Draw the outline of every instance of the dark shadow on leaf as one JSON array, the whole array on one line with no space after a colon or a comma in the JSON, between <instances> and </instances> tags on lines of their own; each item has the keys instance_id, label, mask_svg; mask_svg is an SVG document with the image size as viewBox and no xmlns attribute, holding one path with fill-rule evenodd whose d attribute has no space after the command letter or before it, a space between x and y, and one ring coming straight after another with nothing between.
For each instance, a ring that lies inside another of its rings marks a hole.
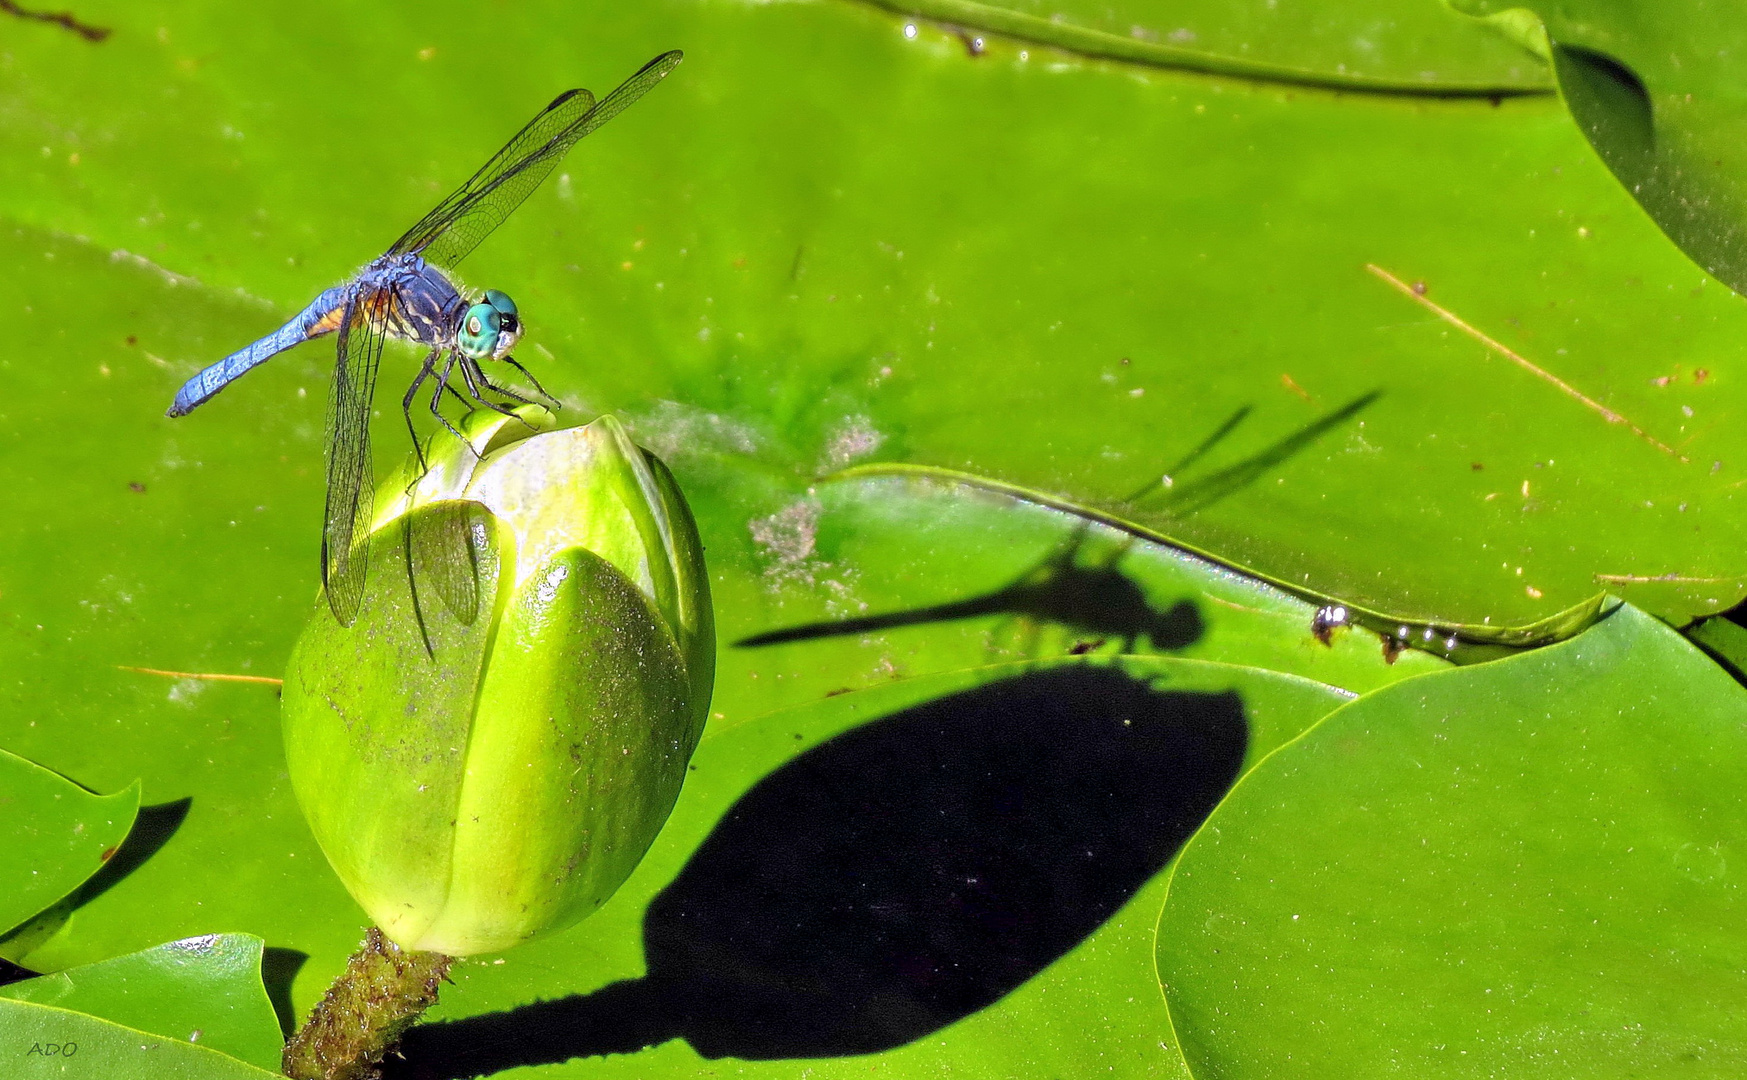
<instances>
[{"instance_id":1,"label":"dark shadow on leaf","mask_svg":"<svg viewBox=\"0 0 1747 1080\"><path fill-rule=\"evenodd\" d=\"M16 982L38 977L38 973L0 957L0 987Z\"/></svg>"},{"instance_id":2,"label":"dark shadow on leaf","mask_svg":"<svg viewBox=\"0 0 1747 1080\"><path fill-rule=\"evenodd\" d=\"M299 1018L292 1003L291 988L294 978L309 958L309 954L293 949L267 946L262 952L261 977L268 997L275 1012L282 1034L288 1038L299 1025Z\"/></svg>"},{"instance_id":3,"label":"dark shadow on leaf","mask_svg":"<svg viewBox=\"0 0 1747 1080\"><path fill-rule=\"evenodd\" d=\"M1628 184L1643 177L1653 167L1650 159L1656 148L1653 102L1644 83L1634 71L1619 60L1600 52L1566 44L1556 44L1553 50L1554 68L1573 116L1610 167Z\"/></svg>"},{"instance_id":4,"label":"dark shadow on leaf","mask_svg":"<svg viewBox=\"0 0 1747 1080\"><path fill-rule=\"evenodd\" d=\"M1383 393L1378 390L1366 393L1240 462L1204 477L1175 484L1169 488L1153 485L1150 494L1130 500L1130 505L1173 515L1189 514L1206 508L1251 485L1285 462L1303 451L1331 430L1342 425L1375 402Z\"/></svg>"},{"instance_id":5,"label":"dark shadow on leaf","mask_svg":"<svg viewBox=\"0 0 1747 1080\"><path fill-rule=\"evenodd\" d=\"M92 877L87 880L63 902L70 909L76 909L94 900L142 865L160 850L180 828L191 807L191 798L186 797L172 802L141 807L131 830L116 851Z\"/></svg>"},{"instance_id":6,"label":"dark shadow on leaf","mask_svg":"<svg viewBox=\"0 0 1747 1080\"><path fill-rule=\"evenodd\" d=\"M758 647L836 636L869 633L904 627L995 614L1063 625L1081 634L1120 642L1120 652L1132 652L1143 640L1156 652L1180 651L1200 639L1206 629L1196 604L1185 599L1162 611L1153 606L1143 589L1122 570L1120 564L1135 540L1129 536L1109 552L1085 558L1089 527L1082 526L1054 551L1010 585L984 595L906 611L798 626L747 637L736 643L740 647Z\"/></svg>"},{"instance_id":7,"label":"dark shadow on leaf","mask_svg":"<svg viewBox=\"0 0 1747 1080\"><path fill-rule=\"evenodd\" d=\"M1107 666L1071 665L1021 676L919 705L823 742L765 777L733 806L644 914L645 977L500 1013L414 1028L388 1074L398 1078L460 1078L596 1055L628 1053L678 1037L706 1056L757 1060L834 1057L882 1052L927 1036L998 1001L1084 941L1163 867L1236 780L1249 738L1240 695L1162 690Z\"/></svg>"},{"instance_id":8,"label":"dark shadow on leaf","mask_svg":"<svg viewBox=\"0 0 1747 1080\"><path fill-rule=\"evenodd\" d=\"M1254 409L1252 405L1244 405L1238 409L1198 445L1178 460L1165 468L1160 479L1150 480L1127 498L1124 502L1132 502L1160 492L1166 482L1174 484L1177 476L1189 468L1210 452L1242 423Z\"/></svg>"}]
</instances>

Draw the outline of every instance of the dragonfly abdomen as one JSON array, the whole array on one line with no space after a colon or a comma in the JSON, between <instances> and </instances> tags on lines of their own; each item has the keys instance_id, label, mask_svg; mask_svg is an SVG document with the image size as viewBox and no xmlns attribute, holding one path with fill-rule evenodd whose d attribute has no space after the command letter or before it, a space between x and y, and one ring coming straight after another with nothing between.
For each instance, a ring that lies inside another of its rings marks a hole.
<instances>
[{"instance_id":1,"label":"dragonfly abdomen","mask_svg":"<svg viewBox=\"0 0 1747 1080\"><path fill-rule=\"evenodd\" d=\"M336 330L351 286L343 285L326 290L301 312L279 329L200 371L180 388L167 415L173 417L185 415L223 389L247 371L301 342Z\"/></svg>"}]
</instances>

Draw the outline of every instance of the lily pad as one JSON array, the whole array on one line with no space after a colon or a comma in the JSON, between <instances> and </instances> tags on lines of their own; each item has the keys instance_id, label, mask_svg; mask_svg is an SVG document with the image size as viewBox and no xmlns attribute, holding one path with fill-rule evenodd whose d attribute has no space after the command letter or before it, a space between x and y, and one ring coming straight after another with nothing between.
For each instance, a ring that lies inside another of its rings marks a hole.
<instances>
[{"instance_id":1,"label":"lily pad","mask_svg":"<svg viewBox=\"0 0 1747 1080\"><path fill-rule=\"evenodd\" d=\"M1619 586L1679 618L1729 607L1741 592L1739 462L1728 436L1742 390L1727 360L1747 328L1738 300L1703 282L1611 178L1555 100L1413 101L1292 89L1040 53L1000 41L973 58L956 34L856 4L657 3L579 13L560 4L497 13L484 51L474 9L441 3L413 13L319 4L243 9L194 3L105 13L110 36L97 44L55 25L11 20L1 75L0 293L24 350L1 355L0 453L19 530L0 574L0 658L11 675L0 742L107 791L141 777L152 801L192 800L174 840L26 959L40 970L68 967L227 926L311 955L293 995L306 1008L357 942L363 922L311 840L283 779L274 688L194 676L276 677L315 599L323 402L331 356L313 344L276 359L187 419L160 415L182 377L271 328L389 242L563 86L605 86L672 45L688 59L659 89L589 140L467 265L469 283L509 288L530 320L522 357L582 418L608 408L639 419L638 438L726 442L758 484L717 484L707 465L671 456L704 527L726 643L830 616L825 595L766 592L770 558L751 531L836 468L871 461L957 468L1093 507L1302 588L1376 610L1473 625L1527 625L1593 596L1597 572L1656 580ZM873 647L848 680L811 652L780 668L755 649L725 652L713 725L732 727L777 706L885 678ZM1692 457L1685 466L1492 353L1363 269L1370 261L1393 273ZM870 614L953 598L937 579L902 592L915 560L876 562L872 534L852 541ZM388 385L410 375L410 354L385 358L378 472L407 445ZM952 641L940 666L1008 656L1006 633ZM1011 584L1005 552L978 571L977 588Z\"/></svg>"},{"instance_id":2,"label":"lily pad","mask_svg":"<svg viewBox=\"0 0 1747 1080\"><path fill-rule=\"evenodd\" d=\"M261 982L262 939L247 934L217 934L170 943L147 950L0 987L0 1000L31 1003L86 1014L126 1027L204 1046L269 1070L278 1069L281 1049L280 1026Z\"/></svg>"},{"instance_id":3,"label":"lily pad","mask_svg":"<svg viewBox=\"0 0 1747 1080\"><path fill-rule=\"evenodd\" d=\"M139 807L140 789L137 783L109 796L98 796L48 769L0 749L0 932L10 931L67 896L111 859L131 828Z\"/></svg>"},{"instance_id":4,"label":"lily pad","mask_svg":"<svg viewBox=\"0 0 1747 1080\"><path fill-rule=\"evenodd\" d=\"M1611 170L1667 234L1701 266L1737 291L1747 291L1747 95L1743 92L1739 56L1747 44L1747 14L1731 6L1716 7L1699 0L1563 0L1556 4L1532 0L1456 0L1457 6L1477 14L1492 14L1511 9L1530 9L1545 22L1561 92L1579 126Z\"/></svg>"},{"instance_id":5,"label":"lily pad","mask_svg":"<svg viewBox=\"0 0 1747 1080\"><path fill-rule=\"evenodd\" d=\"M885 438L873 458L971 471L1105 508L1264 573L1368 608L1463 624L1527 624L1583 601L1605 573L1641 605L1682 619L1730 607L1747 589L1733 535L1741 467L1725 434L1740 405L1728 362L1747 312L1702 279L1605 171L1555 100L1419 101L1268 86L993 46L971 57L955 35L856 4L656 5L590 14L585 33L554 33L576 15L560 8L495 21L493 56L480 56L464 12L379 13L343 41L305 40L310 23L358 25L356 11L307 6L243 16L191 6L150 19L123 10L103 44L32 24L12 53L0 157L16 167L7 216L36 230L15 241L27 331L78 363L14 363L22 401L5 407L16 431L65 397L127 412L131 423L90 425L93 448L146 447L131 460L176 458L206 471L187 518L227 539L205 563L256 557L266 541L303 546L303 570L273 587L307 589L325 368L319 345L274 361L189 418L156 417L182 376L260 334L388 243L561 86L607 83L670 44L689 49L687 62L655 92L590 140L468 264L468 278L511 288L529 319L524 358L572 405L636 412L668 398L751 433L784 470L812 470L857 416ZM1686 465L1501 357L1366 271L1374 263L1688 458ZM43 278L48 236L141 272L130 303ZM395 88L395 125L354 84L359 69ZM379 447L406 445L386 389ZM387 382L410 378L411 355L397 352L383 368ZM136 398L96 373L101 365L141 384ZM175 109L143 106L173 88Z\"/></svg>"},{"instance_id":6,"label":"lily pad","mask_svg":"<svg viewBox=\"0 0 1747 1080\"><path fill-rule=\"evenodd\" d=\"M694 486L704 527L728 536L726 566L715 584L719 606L739 623L763 628L724 642L717 709L729 715L751 715L894 679L1032 657L1143 653L1237 663L1295 674L1357 692L1438 667L1470 650L1443 632L1428 640L1415 628L1410 644L1338 621L1318 631L1318 603L1233 570L1199 553L1138 535L1082 508L1045 504L964 477L918 473L851 473L801 490L759 483L760 474L729 458L702 461L682 450L681 463L709 480ZM762 503L771 509L747 520L745 507Z\"/></svg>"},{"instance_id":7,"label":"lily pad","mask_svg":"<svg viewBox=\"0 0 1747 1080\"><path fill-rule=\"evenodd\" d=\"M1673 630L1629 606L1571 641L1496 663L1437 673L1379 690L1344 707L1248 773L1183 852L1157 932L1159 973L1182 1049L1196 1075L1230 1078L1300 1075L1458 1077L1539 1073L1593 1077L1734 1075L1747 1068L1747 1031L1737 1005L1747 988L1747 942L1741 894L1730 876L1747 823L1747 691Z\"/></svg>"},{"instance_id":8,"label":"lily pad","mask_svg":"<svg viewBox=\"0 0 1747 1080\"><path fill-rule=\"evenodd\" d=\"M0 999L0 1035L7 1047L9 1080L31 1080L98 1075L107 1080L258 1080L282 1074L260 1068L201 1045L177 1039L167 1039L82 1013L39 1003Z\"/></svg>"}]
</instances>

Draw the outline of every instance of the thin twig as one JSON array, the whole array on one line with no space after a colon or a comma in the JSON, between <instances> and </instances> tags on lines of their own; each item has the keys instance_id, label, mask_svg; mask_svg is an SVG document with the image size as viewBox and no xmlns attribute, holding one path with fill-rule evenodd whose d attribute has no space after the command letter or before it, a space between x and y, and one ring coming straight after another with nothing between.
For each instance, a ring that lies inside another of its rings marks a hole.
<instances>
[{"instance_id":1,"label":"thin twig","mask_svg":"<svg viewBox=\"0 0 1747 1080\"><path fill-rule=\"evenodd\" d=\"M0 13L8 14L23 19L43 22L60 26L91 42L103 42L112 32L106 28L82 23L70 12L46 12L26 9L11 0L0 0Z\"/></svg>"},{"instance_id":2,"label":"thin twig","mask_svg":"<svg viewBox=\"0 0 1747 1080\"><path fill-rule=\"evenodd\" d=\"M249 683L282 686L284 680L271 677L221 673L193 673L124 665L116 665L119 670L143 674L174 678L183 678L210 681Z\"/></svg>"},{"instance_id":3,"label":"thin twig","mask_svg":"<svg viewBox=\"0 0 1747 1080\"><path fill-rule=\"evenodd\" d=\"M1410 299L1423 306L1483 345L1558 388L1562 392L1596 412L1610 423L1623 425L1639 437L1683 463L1688 463L1689 459L1657 439L1624 417L1601 404L1463 320L1459 316L1430 300L1423 292L1424 287L1410 286L1376 264L1366 263L1366 269L1395 288Z\"/></svg>"}]
</instances>

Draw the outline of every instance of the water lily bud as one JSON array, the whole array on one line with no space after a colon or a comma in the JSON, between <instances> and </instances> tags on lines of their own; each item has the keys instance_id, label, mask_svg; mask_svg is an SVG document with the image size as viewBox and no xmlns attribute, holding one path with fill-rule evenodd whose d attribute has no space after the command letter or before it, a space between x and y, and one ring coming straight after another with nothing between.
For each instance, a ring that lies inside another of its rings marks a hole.
<instances>
[{"instance_id":1,"label":"water lily bud","mask_svg":"<svg viewBox=\"0 0 1747 1080\"><path fill-rule=\"evenodd\" d=\"M551 416L532 406L513 418L475 414L464 428L469 446L442 432L433 442L429 468L414 486L405 470L379 489L370 539L368 586L355 624L342 628L321 599L293 654L284 686L283 723L291 782L320 845L349 891L389 938L404 948L462 955L494 951L572 923L601 906L637 864L670 813L704 724L713 680L714 633L707 577L695 524L671 474L609 415L581 428L550 430Z\"/></svg>"}]
</instances>

